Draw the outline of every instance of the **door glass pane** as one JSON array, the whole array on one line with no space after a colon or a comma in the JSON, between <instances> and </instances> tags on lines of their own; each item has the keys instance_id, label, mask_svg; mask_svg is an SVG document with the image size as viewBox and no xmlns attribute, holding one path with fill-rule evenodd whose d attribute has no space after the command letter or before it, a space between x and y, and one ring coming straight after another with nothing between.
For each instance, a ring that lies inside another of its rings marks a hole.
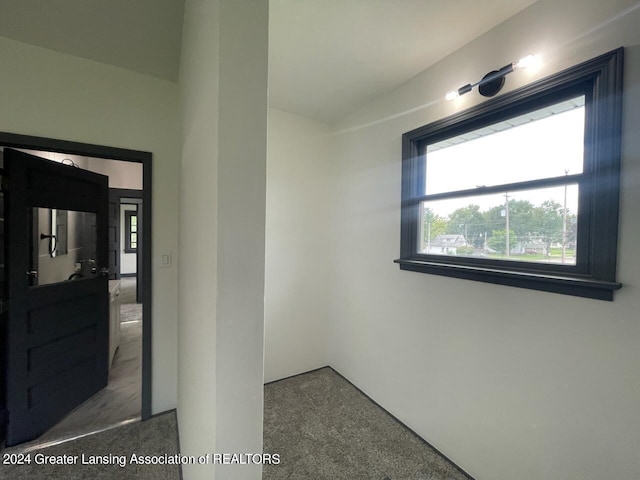
<instances>
[{"instance_id":1,"label":"door glass pane","mask_svg":"<svg viewBox=\"0 0 640 480\"><path fill-rule=\"evenodd\" d=\"M501 122L429 145L426 156L426 195L471 189L483 186L509 184L524 181L578 174L583 173L584 141L584 95Z\"/></svg>"},{"instance_id":2,"label":"door glass pane","mask_svg":"<svg viewBox=\"0 0 640 480\"><path fill-rule=\"evenodd\" d=\"M420 226L419 253L439 255L485 258L504 260L575 265L577 248L578 184L566 186L453 199L423 202L421 208L423 222Z\"/></svg>"},{"instance_id":3,"label":"door glass pane","mask_svg":"<svg viewBox=\"0 0 640 480\"><path fill-rule=\"evenodd\" d=\"M31 208L30 232L31 244L29 267L27 271L30 286L38 286L65 281L93 278L97 273L96 256L97 245L96 228L96 214L85 212Z\"/></svg>"}]
</instances>

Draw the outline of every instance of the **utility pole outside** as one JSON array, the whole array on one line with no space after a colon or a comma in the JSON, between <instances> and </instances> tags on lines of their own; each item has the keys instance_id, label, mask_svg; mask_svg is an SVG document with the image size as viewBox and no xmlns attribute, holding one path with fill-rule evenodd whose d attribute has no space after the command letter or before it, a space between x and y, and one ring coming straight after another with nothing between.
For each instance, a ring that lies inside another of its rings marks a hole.
<instances>
[{"instance_id":1,"label":"utility pole outside","mask_svg":"<svg viewBox=\"0 0 640 480\"><path fill-rule=\"evenodd\" d=\"M564 198L563 215L562 238L562 246L561 263L564 264L565 262L566 247L567 227L567 186L565 183L564 190ZM565 169L565 176L567 176L570 170Z\"/></svg>"},{"instance_id":2,"label":"utility pole outside","mask_svg":"<svg viewBox=\"0 0 640 480\"><path fill-rule=\"evenodd\" d=\"M510 236L509 213L509 197L508 193L505 193L505 208L506 230L506 249L505 253L507 258L511 257L510 256Z\"/></svg>"}]
</instances>

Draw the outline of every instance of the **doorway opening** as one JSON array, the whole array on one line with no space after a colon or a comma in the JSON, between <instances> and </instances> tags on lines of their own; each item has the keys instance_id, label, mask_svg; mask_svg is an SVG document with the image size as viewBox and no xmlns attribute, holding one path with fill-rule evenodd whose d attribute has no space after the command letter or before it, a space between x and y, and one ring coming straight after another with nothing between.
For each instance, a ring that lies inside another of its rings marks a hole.
<instances>
[{"instance_id":1,"label":"doorway opening","mask_svg":"<svg viewBox=\"0 0 640 480\"><path fill-rule=\"evenodd\" d=\"M118 331L109 331L109 347L110 383L112 375L116 380L73 411L43 436L37 443L57 442L108 428L114 424L150 418L151 414L151 162L152 153L36 137L0 133L0 151L5 148L28 151L32 154L63 163L74 162L73 158L79 157L90 160L80 167L94 167L86 170L108 175L110 184L109 195L109 292L111 303L119 306L110 309L113 316L117 310L117 321L110 320L110 329L117 325ZM7 364L4 354L1 361L0 402L0 442L5 438L7 420L11 420L11 411L7 411ZM121 389L120 393L131 394L130 402L120 401L116 413L98 412L109 399L112 388ZM139 168L139 185L123 182L114 165L121 165ZM71 279L82 278L85 265L81 263L79 271L70 275ZM6 305L11 303L11 298L3 297L3 316L6 316ZM55 212L56 223L64 222L65 215ZM122 385L137 377L138 385ZM7 348L8 337L3 333L3 349ZM42 241L53 245L53 239ZM47 210L44 214L48 217L51 213ZM5 284L1 290L4 296Z\"/></svg>"}]
</instances>

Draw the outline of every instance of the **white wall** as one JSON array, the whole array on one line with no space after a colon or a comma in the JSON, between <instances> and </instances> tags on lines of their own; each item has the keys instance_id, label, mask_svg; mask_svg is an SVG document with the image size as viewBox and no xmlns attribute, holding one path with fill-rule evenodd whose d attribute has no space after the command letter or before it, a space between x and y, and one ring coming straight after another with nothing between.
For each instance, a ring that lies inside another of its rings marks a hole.
<instances>
[{"instance_id":1,"label":"white wall","mask_svg":"<svg viewBox=\"0 0 640 480\"><path fill-rule=\"evenodd\" d=\"M180 85L182 94L183 146L180 205L180 251L181 259L179 301L179 416L182 453L195 455L215 452L262 452L262 413L264 293L267 108L268 1L264 0L242 1L225 0L217 1L193 0L186 3ZM212 468L192 466L184 469L185 479L198 479L261 478L261 466L235 465Z\"/></svg>"},{"instance_id":2,"label":"white wall","mask_svg":"<svg viewBox=\"0 0 640 480\"><path fill-rule=\"evenodd\" d=\"M182 158L180 176L180 223L179 250L180 260L178 301L180 319L178 333L178 419L182 454L199 455L216 451L216 418L215 413L216 373L216 317L218 280L216 275L218 259L217 217L218 109L218 1L187 0L185 7L180 75L180 84L182 107ZM215 472L213 466L183 466L184 478L188 480L212 478Z\"/></svg>"},{"instance_id":3,"label":"white wall","mask_svg":"<svg viewBox=\"0 0 640 480\"><path fill-rule=\"evenodd\" d=\"M105 175L109 177L109 188L113 188L143 190L143 165L139 163L97 158L88 158L88 170Z\"/></svg>"},{"instance_id":4,"label":"white wall","mask_svg":"<svg viewBox=\"0 0 640 480\"><path fill-rule=\"evenodd\" d=\"M335 127L334 153L325 160L330 171L322 204L330 211L327 221L331 242L314 253L316 263L330 262L332 274L318 277L318 289L326 293L329 328L329 358L333 366L373 398L478 479L507 480L573 479L587 480L640 478L637 450L640 443L640 290L640 256L636 253L640 227L636 205L640 204L640 45L640 8L624 13L636 1L542 0L448 57L394 91L376 99ZM613 303L403 271L392 262L399 254L401 149L401 133L448 115L482 100L475 91L454 102L444 102L444 94L532 51L541 54L544 67L535 75L517 71L506 79L506 91L621 46L626 47L623 171L620 218L619 279L624 285ZM306 307L309 298L292 289L288 311L279 315L293 325L280 327L295 333L297 314ZM281 208L282 212L315 210L318 197L296 196L301 205ZM294 252L315 241L316 230L300 229ZM312 181L281 171L278 180L269 176L270 187L277 182ZM267 359L277 366L287 362L267 350ZM298 360L298 351L291 351L291 362ZM300 272L298 279L304 283L306 272Z\"/></svg>"},{"instance_id":5,"label":"white wall","mask_svg":"<svg viewBox=\"0 0 640 480\"><path fill-rule=\"evenodd\" d=\"M218 232L218 329L215 347L217 351L217 367L216 416L218 421L216 444L222 452L262 452L264 356L265 219L267 142L268 76L268 34L269 0L221 0L220 5L219 95ZM261 466L218 467L216 478L261 479Z\"/></svg>"},{"instance_id":6,"label":"white wall","mask_svg":"<svg viewBox=\"0 0 640 480\"><path fill-rule=\"evenodd\" d=\"M152 412L159 412L176 407L176 369L177 365L176 342L176 303L177 276L175 268L157 268L161 252L176 251L177 243L178 158L179 154L178 91L176 84L106 65L36 47L0 37L0 63L2 67L0 78L0 131L153 152L153 269Z\"/></svg>"},{"instance_id":7,"label":"white wall","mask_svg":"<svg viewBox=\"0 0 640 480\"><path fill-rule=\"evenodd\" d=\"M325 250L330 243L327 211L324 197L327 179L326 160L329 156L329 127L325 124L271 108L269 112L267 177L265 304L265 382L271 381L327 365L327 332L328 318L326 280L332 269L331 262L327 261Z\"/></svg>"},{"instance_id":8,"label":"white wall","mask_svg":"<svg viewBox=\"0 0 640 480\"><path fill-rule=\"evenodd\" d=\"M126 234L125 221L125 211L137 211L137 206L129 204L121 204L120 208L120 270L121 274L135 274L137 271L137 253L125 253L125 238Z\"/></svg>"}]
</instances>

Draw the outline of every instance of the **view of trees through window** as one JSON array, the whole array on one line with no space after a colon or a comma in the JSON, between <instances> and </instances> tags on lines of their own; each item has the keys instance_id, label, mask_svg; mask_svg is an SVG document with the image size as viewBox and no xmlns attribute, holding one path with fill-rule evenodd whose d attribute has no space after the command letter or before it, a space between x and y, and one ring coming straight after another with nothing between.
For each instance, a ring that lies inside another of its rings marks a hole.
<instances>
[{"instance_id":1,"label":"view of trees through window","mask_svg":"<svg viewBox=\"0 0 640 480\"><path fill-rule=\"evenodd\" d=\"M578 188L574 184L564 187L547 189L549 198L540 202L534 202L532 192L517 192L490 196L494 203L484 208L471 200L468 205L456 208L448 216L435 213L443 209L445 201L423 203L422 214L423 224L421 230L421 253L444 255L471 256L537 262L549 262L575 265L577 241L577 212L568 208L569 202L577 204ZM487 204L486 199L482 199L482 204ZM567 201L563 200L566 191ZM557 201L559 195L562 201Z\"/></svg>"}]
</instances>

